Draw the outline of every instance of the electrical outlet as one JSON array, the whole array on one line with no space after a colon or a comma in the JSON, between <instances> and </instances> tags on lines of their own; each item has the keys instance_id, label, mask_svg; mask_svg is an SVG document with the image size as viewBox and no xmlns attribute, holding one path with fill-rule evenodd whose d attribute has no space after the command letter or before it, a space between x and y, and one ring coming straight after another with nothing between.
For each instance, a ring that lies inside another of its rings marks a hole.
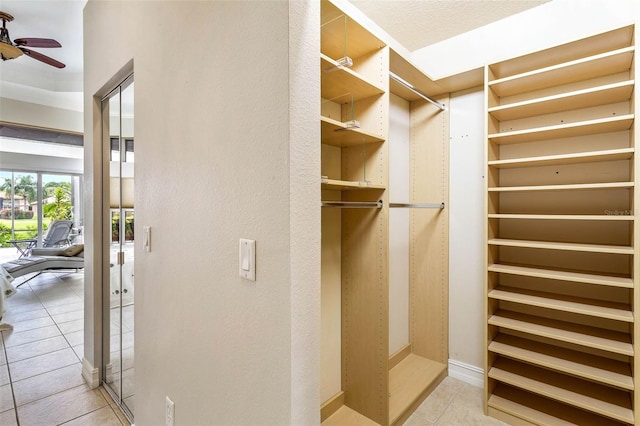
<instances>
[{"instance_id":1,"label":"electrical outlet","mask_svg":"<svg viewBox=\"0 0 640 426\"><path fill-rule=\"evenodd\" d=\"M173 401L167 396L166 399L166 417L165 422L166 426L174 426L175 424L175 406Z\"/></svg>"}]
</instances>

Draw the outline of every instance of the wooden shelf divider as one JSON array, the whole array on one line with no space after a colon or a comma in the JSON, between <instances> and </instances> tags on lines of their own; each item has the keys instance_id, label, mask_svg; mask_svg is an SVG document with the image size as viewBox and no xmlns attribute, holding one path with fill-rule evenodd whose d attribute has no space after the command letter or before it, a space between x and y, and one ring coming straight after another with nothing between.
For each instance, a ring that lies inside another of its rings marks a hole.
<instances>
[{"instance_id":1,"label":"wooden shelf divider","mask_svg":"<svg viewBox=\"0 0 640 426\"><path fill-rule=\"evenodd\" d=\"M383 190L387 188L383 185L379 185L366 181L347 181L324 178L321 181L321 188L327 190L367 190L374 189Z\"/></svg>"},{"instance_id":2,"label":"wooden shelf divider","mask_svg":"<svg viewBox=\"0 0 640 426\"><path fill-rule=\"evenodd\" d=\"M520 304L590 316L615 320L630 323L634 321L633 313L628 305L601 301L598 305L593 300L550 293L512 288L500 286L489 292L488 296L492 299L518 303Z\"/></svg>"},{"instance_id":3,"label":"wooden shelf divider","mask_svg":"<svg viewBox=\"0 0 640 426\"><path fill-rule=\"evenodd\" d=\"M509 418L503 420L509 423L517 424L523 420L532 424L548 426L564 426L587 425L610 426L621 426L620 422L568 405L510 386L497 383L494 394L489 397L488 406L491 414L495 414L492 409L498 410L498 414L504 413L516 419L512 423Z\"/></svg>"},{"instance_id":4,"label":"wooden shelf divider","mask_svg":"<svg viewBox=\"0 0 640 426\"><path fill-rule=\"evenodd\" d=\"M529 92L545 88L594 78L609 74L619 73L630 69L632 63L635 49L632 45L620 49L562 63L490 81L487 85L499 96L504 97L519 93Z\"/></svg>"},{"instance_id":5,"label":"wooden shelf divider","mask_svg":"<svg viewBox=\"0 0 640 426\"><path fill-rule=\"evenodd\" d=\"M634 382L629 362L628 363L552 345L503 334L499 334L489 345L489 351L503 356L571 375L615 387L628 390L634 390Z\"/></svg>"},{"instance_id":6,"label":"wooden shelf divider","mask_svg":"<svg viewBox=\"0 0 640 426\"><path fill-rule=\"evenodd\" d=\"M575 184L549 185L516 186L508 187L489 187L488 192L515 192L538 191L556 191L579 190L610 189L634 189L634 182L608 182L606 183L597 183Z\"/></svg>"},{"instance_id":7,"label":"wooden shelf divider","mask_svg":"<svg viewBox=\"0 0 640 426\"><path fill-rule=\"evenodd\" d=\"M338 103L347 103L353 101L357 101L369 97L383 94L385 91L354 71L348 68L338 66L338 63L324 55L321 55L321 95L324 99L331 100ZM349 97L345 97L345 94L353 95L353 98Z\"/></svg>"},{"instance_id":8,"label":"wooden shelf divider","mask_svg":"<svg viewBox=\"0 0 640 426\"><path fill-rule=\"evenodd\" d=\"M632 221L635 219L633 215L619 214L591 215L567 214L503 214L498 213L494 214L488 214L488 219L509 219L532 220L577 220L581 221L585 220L598 221Z\"/></svg>"},{"instance_id":9,"label":"wooden shelf divider","mask_svg":"<svg viewBox=\"0 0 640 426\"><path fill-rule=\"evenodd\" d=\"M527 100L488 108L488 113L494 118L502 121L507 120L512 120L544 114L549 114L561 111L615 103L629 100L632 94L634 87L634 81L631 80L578 90L540 98Z\"/></svg>"},{"instance_id":10,"label":"wooden shelf divider","mask_svg":"<svg viewBox=\"0 0 640 426\"><path fill-rule=\"evenodd\" d=\"M496 133L488 135L488 139L493 142L499 144L525 143L528 142L587 135L627 130L632 126L634 119L634 114L626 114L626 115L595 119L542 127Z\"/></svg>"},{"instance_id":11,"label":"wooden shelf divider","mask_svg":"<svg viewBox=\"0 0 640 426\"><path fill-rule=\"evenodd\" d=\"M594 244L572 243L560 242L538 241L527 240L505 239L495 238L487 240L489 245L528 248L532 248L552 250L558 250L600 253L621 254L634 255L634 248L631 246L623 246Z\"/></svg>"},{"instance_id":12,"label":"wooden shelf divider","mask_svg":"<svg viewBox=\"0 0 640 426\"><path fill-rule=\"evenodd\" d=\"M322 116L321 119L321 130L322 138L321 143L341 147L360 145L378 142L383 142L384 138L380 135L376 135L359 128L348 128L346 124L330 118Z\"/></svg>"},{"instance_id":13,"label":"wooden shelf divider","mask_svg":"<svg viewBox=\"0 0 640 426\"><path fill-rule=\"evenodd\" d=\"M601 329L594 327L560 321L508 311L499 310L489 318L488 324L494 326L526 333L551 339L575 344L587 347L628 356L634 356L634 349L629 335L624 333Z\"/></svg>"},{"instance_id":14,"label":"wooden shelf divider","mask_svg":"<svg viewBox=\"0 0 640 426\"><path fill-rule=\"evenodd\" d=\"M522 389L528 390L549 398L620 421L630 423L634 423L634 416L630 400L627 393L586 381L555 373L545 372L541 375L542 369L503 358L499 358L489 372L488 377Z\"/></svg>"},{"instance_id":15,"label":"wooden shelf divider","mask_svg":"<svg viewBox=\"0 0 640 426\"><path fill-rule=\"evenodd\" d=\"M505 168L534 167L583 163L628 160L634 155L634 148L620 148L608 150L581 152L543 156L493 160L488 161L488 166L494 168Z\"/></svg>"},{"instance_id":16,"label":"wooden shelf divider","mask_svg":"<svg viewBox=\"0 0 640 426\"><path fill-rule=\"evenodd\" d=\"M579 272L570 272L557 270L499 264L493 264L488 266L488 271L492 272L515 275L527 276L536 278L551 279L564 281L607 286L627 288L633 288L634 283L632 278L628 277L619 277L585 273Z\"/></svg>"}]
</instances>

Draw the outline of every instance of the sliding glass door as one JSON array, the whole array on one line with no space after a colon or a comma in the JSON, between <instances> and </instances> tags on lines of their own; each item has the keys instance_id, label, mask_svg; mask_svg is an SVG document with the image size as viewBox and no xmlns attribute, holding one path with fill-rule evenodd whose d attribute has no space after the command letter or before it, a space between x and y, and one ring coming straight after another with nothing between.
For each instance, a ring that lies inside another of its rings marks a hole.
<instances>
[{"instance_id":1,"label":"sliding glass door","mask_svg":"<svg viewBox=\"0 0 640 426\"><path fill-rule=\"evenodd\" d=\"M28 172L20 171L0 170L0 247L9 247L20 245L16 240L36 239L40 245L51 221L56 220L72 220L74 224L71 233L69 242L82 242L82 236L83 215L82 208L82 176L71 174L46 173L38 171Z\"/></svg>"}]
</instances>

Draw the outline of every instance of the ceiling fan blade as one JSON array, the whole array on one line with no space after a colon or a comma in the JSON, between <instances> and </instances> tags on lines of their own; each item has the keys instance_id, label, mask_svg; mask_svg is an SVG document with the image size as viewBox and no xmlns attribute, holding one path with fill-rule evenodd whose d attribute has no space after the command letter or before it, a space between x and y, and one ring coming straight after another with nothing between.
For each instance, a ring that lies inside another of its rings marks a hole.
<instances>
[{"instance_id":1,"label":"ceiling fan blade","mask_svg":"<svg viewBox=\"0 0 640 426\"><path fill-rule=\"evenodd\" d=\"M35 51L30 50L22 47L18 47L24 54L44 63L53 66L57 68L64 68L66 65L52 58Z\"/></svg>"},{"instance_id":2,"label":"ceiling fan blade","mask_svg":"<svg viewBox=\"0 0 640 426\"><path fill-rule=\"evenodd\" d=\"M19 38L14 40L14 43L18 46L24 46L40 48L58 48L62 45L57 41L53 39L41 38Z\"/></svg>"}]
</instances>

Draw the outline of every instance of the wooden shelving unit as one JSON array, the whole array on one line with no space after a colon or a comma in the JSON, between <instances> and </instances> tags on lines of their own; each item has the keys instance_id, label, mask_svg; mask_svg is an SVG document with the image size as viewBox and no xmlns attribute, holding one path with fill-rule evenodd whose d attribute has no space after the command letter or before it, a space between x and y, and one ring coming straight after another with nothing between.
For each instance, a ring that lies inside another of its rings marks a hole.
<instances>
[{"instance_id":1,"label":"wooden shelving unit","mask_svg":"<svg viewBox=\"0 0 640 426\"><path fill-rule=\"evenodd\" d=\"M406 243L411 249L409 287L412 309L404 308L411 327L407 344L397 353L390 355L389 176L391 166L389 156L390 98L392 93L410 102L411 132L411 189L411 203L448 202L448 171L448 113L434 114L438 109L401 85L390 80L390 71L404 78L429 95L440 95L439 101L449 99L441 88L401 55L391 49L354 18L347 15L329 0L322 0L320 69L321 77L321 192L323 201L362 202L382 201L382 208L322 208L322 358L321 420L324 425L401 425L447 374L448 213L439 209L419 213L411 222L410 237Z\"/></svg>"},{"instance_id":2,"label":"wooden shelving unit","mask_svg":"<svg viewBox=\"0 0 640 426\"><path fill-rule=\"evenodd\" d=\"M553 139L559 139L574 136L581 136L629 130L634 122L634 114L628 114L621 116L607 117L603 118L534 128L489 134L488 137L491 142L498 144L508 144L521 143Z\"/></svg>"},{"instance_id":3,"label":"wooden shelving unit","mask_svg":"<svg viewBox=\"0 0 640 426\"><path fill-rule=\"evenodd\" d=\"M638 283L640 264L637 242L640 231L635 215L638 192L635 170L639 169L635 154L636 126L635 116L637 71L635 64L635 26L630 26L485 67L487 132L486 319L485 409L488 414L514 424L636 424L640 423L639 394L635 388L639 367L636 343L640 337L636 320L640 302Z\"/></svg>"},{"instance_id":4,"label":"wooden shelving unit","mask_svg":"<svg viewBox=\"0 0 640 426\"><path fill-rule=\"evenodd\" d=\"M634 248L630 246L621 246L594 244L571 243L543 241L517 240L495 238L487 241L489 245L503 246L557 250L577 251L586 252L604 253L625 254L634 255Z\"/></svg>"},{"instance_id":5,"label":"wooden shelving unit","mask_svg":"<svg viewBox=\"0 0 640 426\"><path fill-rule=\"evenodd\" d=\"M321 117L322 144L325 144L339 147L356 146L379 142L383 142L384 138L379 135L374 134L358 128L348 128L346 124L336 120L326 117Z\"/></svg>"},{"instance_id":6,"label":"wooden shelving unit","mask_svg":"<svg viewBox=\"0 0 640 426\"><path fill-rule=\"evenodd\" d=\"M388 314L385 308L386 299L381 297L389 287L386 275L388 210L386 189L388 182L387 116L388 106L388 82L383 70L388 67L388 49L385 44L352 18L346 15L327 0L321 2L321 49L319 61L321 78L321 200L355 202L383 202L383 208L322 208L322 379L322 395L326 402L321 409L321 420L327 425L366 424L382 424L388 415L388 381L386 347L388 328L383 326ZM345 56L353 65L345 66Z\"/></svg>"},{"instance_id":7,"label":"wooden shelving unit","mask_svg":"<svg viewBox=\"0 0 640 426\"><path fill-rule=\"evenodd\" d=\"M565 154L518 158L498 160L490 160L487 165L493 169L502 168L509 168L532 167L560 165L564 165L580 163L605 162L613 161L628 160L632 158L634 154L634 148L622 148L599 151L576 152Z\"/></svg>"}]
</instances>

